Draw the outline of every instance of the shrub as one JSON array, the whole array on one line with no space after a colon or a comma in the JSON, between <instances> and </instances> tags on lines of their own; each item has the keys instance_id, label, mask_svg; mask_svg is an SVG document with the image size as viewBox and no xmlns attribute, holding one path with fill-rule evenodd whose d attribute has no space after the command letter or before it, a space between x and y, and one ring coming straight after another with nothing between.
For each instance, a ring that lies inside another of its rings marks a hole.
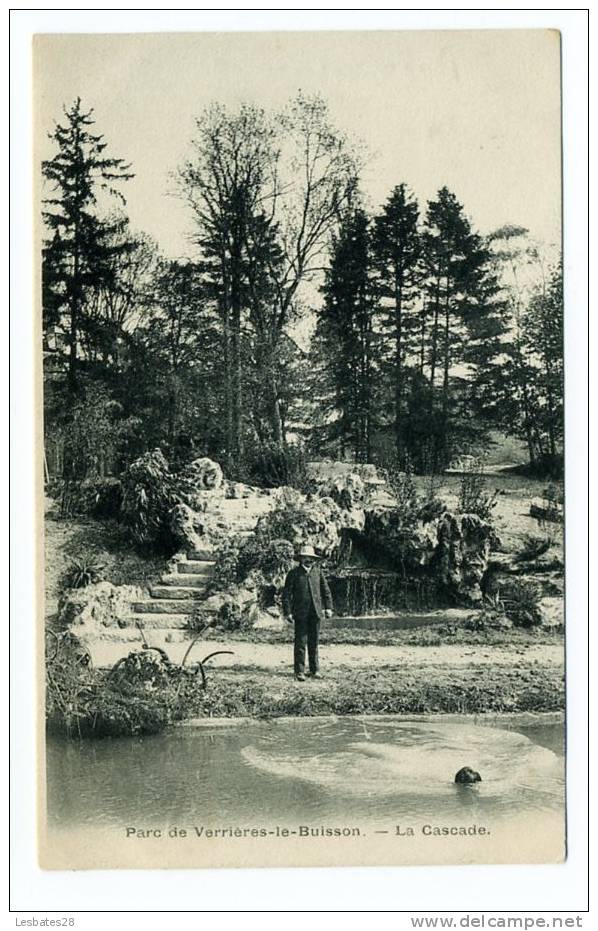
<instances>
[{"instance_id":1,"label":"shrub","mask_svg":"<svg viewBox=\"0 0 598 931\"><path fill-rule=\"evenodd\" d=\"M48 630L46 642L46 713L49 721L58 725L59 729L69 734L76 729L78 721L78 707L88 693L93 679L90 657L76 637L68 631L57 634Z\"/></svg>"},{"instance_id":2,"label":"shrub","mask_svg":"<svg viewBox=\"0 0 598 931\"><path fill-rule=\"evenodd\" d=\"M419 507L419 501L412 473L409 468L405 471L401 471L397 465L390 465L385 472L385 478L396 501L396 509L403 522L407 523L415 517Z\"/></svg>"},{"instance_id":3,"label":"shrub","mask_svg":"<svg viewBox=\"0 0 598 931\"><path fill-rule=\"evenodd\" d=\"M94 517L111 519L109 518L119 519L123 494L122 485L118 479L104 479L94 482L92 490L93 497L90 512Z\"/></svg>"},{"instance_id":4,"label":"shrub","mask_svg":"<svg viewBox=\"0 0 598 931\"><path fill-rule=\"evenodd\" d=\"M547 552L551 545L552 541L550 537L546 535L525 534L522 539L522 545L516 557L517 561L528 562L534 561Z\"/></svg>"},{"instance_id":5,"label":"shrub","mask_svg":"<svg viewBox=\"0 0 598 931\"><path fill-rule=\"evenodd\" d=\"M441 516L446 510L446 504L436 496L434 483L431 479L427 484L427 491L423 496L418 495L412 472L408 461L406 471L401 471L397 465L391 465L384 471L384 476L396 502L396 510L399 523L406 527L412 525L418 521L429 523Z\"/></svg>"},{"instance_id":6,"label":"shrub","mask_svg":"<svg viewBox=\"0 0 598 931\"><path fill-rule=\"evenodd\" d=\"M105 566L97 561L92 557L84 557L72 559L61 580L63 588L67 588L78 589L97 582L103 580L104 576Z\"/></svg>"},{"instance_id":7,"label":"shrub","mask_svg":"<svg viewBox=\"0 0 598 931\"><path fill-rule=\"evenodd\" d=\"M247 630L252 628L255 620L255 612L252 606L243 606L231 599L222 606L218 614L218 621L217 626L228 632L242 630Z\"/></svg>"},{"instance_id":8,"label":"shrub","mask_svg":"<svg viewBox=\"0 0 598 931\"><path fill-rule=\"evenodd\" d=\"M252 484L267 488L272 488L284 486L292 486L302 490L306 488L308 481L306 459L302 447L272 443L261 445L253 455L246 459L242 470L248 481Z\"/></svg>"},{"instance_id":9,"label":"shrub","mask_svg":"<svg viewBox=\"0 0 598 931\"><path fill-rule=\"evenodd\" d=\"M275 539L270 541L266 545L261 551L256 567L262 574L267 582L273 582L289 571L293 564L294 548L292 544L286 539Z\"/></svg>"},{"instance_id":10,"label":"shrub","mask_svg":"<svg viewBox=\"0 0 598 931\"><path fill-rule=\"evenodd\" d=\"M216 590L226 590L245 581L251 573L260 572L264 585L279 584L292 565L294 549L291 543L284 539L269 539L267 527L262 532L248 538L238 537L220 546L216 551L214 572L211 586Z\"/></svg>"},{"instance_id":11,"label":"shrub","mask_svg":"<svg viewBox=\"0 0 598 931\"><path fill-rule=\"evenodd\" d=\"M122 520L132 539L139 546L170 554L176 552L177 542L170 525L171 513L174 506L180 503L180 496L177 490L175 480L170 472L168 463L160 450L157 449L143 455L129 466L122 478L123 497L121 510Z\"/></svg>"},{"instance_id":12,"label":"shrub","mask_svg":"<svg viewBox=\"0 0 598 931\"><path fill-rule=\"evenodd\" d=\"M54 497L60 498L60 510L61 516L66 518L76 516L91 516L101 518L118 518L122 501L122 487L120 481L114 478L105 478L101 479L90 479L82 481L61 481L53 487Z\"/></svg>"},{"instance_id":13,"label":"shrub","mask_svg":"<svg viewBox=\"0 0 598 931\"><path fill-rule=\"evenodd\" d=\"M465 514L475 514L484 520L489 520L496 505L498 492L497 490L491 493L486 490L486 481L483 470L483 462L479 459L473 459L461 479L459 494L458 512Z\"/></svg>"},{"instance_id":14,"label":"shrub","mask_svg":"<svg viewBox=\"0 0 598 931\"><path fill-rule=\"evenodd\" d=\"M505 613L504 605L498 594L484 596L482 609L474 614L467 617L463 625L466 630L474 631L503 630L509 629L513 626L513 622Z\"/></svg>"},{"instance_id":15,"label":"shrub","mask_svg":"<svg viewBox=\"0 0 598 931\"><path fill-rule=\"evenodd\" d=\"M424 523L430 523L439 518L447 511L447 504L430 492L420 500L417 513L417 519Z\"/></svg>"},{"instance_id":16,"label":"shrub","mask_svg":"<svg viewBox=\"0 0 598 931\"><path fill-rule=\"evenodd\" d=\"M539 586L534 582L523 579L510 579L501 585L499 595L506 616L512 621L515 626L527 628L542 625L542 615L539 603L541 594Z\"/></svg>"},{"instance_id":17,"label":"shrub","mask_svg":"<svg viewBox=\"0 0 598 931\"><path fill-rule=\"evenodd\" d=\"M110 674L115 680L121 682L125 681L129 686L151 690L158 687L163 687L168 683L170 664L166 656L160 650L154 649L131 652L114 666Z\"/></svg>"}]
</instances>

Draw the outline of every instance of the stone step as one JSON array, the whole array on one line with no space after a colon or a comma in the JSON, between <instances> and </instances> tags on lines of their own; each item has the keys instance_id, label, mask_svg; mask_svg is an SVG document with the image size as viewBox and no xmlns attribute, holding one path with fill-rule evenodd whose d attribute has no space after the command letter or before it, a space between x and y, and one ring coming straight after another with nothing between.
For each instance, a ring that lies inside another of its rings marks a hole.
<instances>
[{"instance_id":1,"label":"stone step","mask_svg":"<svg viewBox=\"0 0 598 931\"><path fill-rule=\"evenodd\" d=\"M225 536L236 537L255 531L257 524L255 521L244 521L236 520L233 522L222 522L217 524L215 529Z\"/></svg>"},{"instance_id":2,"label":"stone step","mask_svg":"<svg viewBox=\"0 0 598 931\"><path fill-rule=\"evenodd\" d=\"M194 561L205 562L214 565L214 552L213 548L199 548L187 551L186 555L188 560Z\"/></svg>"},{"instance_id":3,"label":"stone step","mask_svg":"<svg viewBox=\"0 0 598 931\"><path fill-rule=\"evenodd\" d=\"M164 586L158 585L151 585L149 591L152 599L185 600L199 600L202 595L202 590L195 587L179 584L177 587L169 585Z\"/></svg>"},{"instance_id":4,"label":"stone step","mask_svg":"<svg viewBox=\"0 0 598 931\"><path fill-rule=\"evenodd\" d=\"M128 626L122 628L114 627L106 628L97 636L92 637L88 636L84 637L85 646L91 650L93 658L93 645L97 643L128 643L132 648L143 645L143 639L137 626ZM165 646L163 644L183 642L188 640L193 636L193 632L185 627L147 627L143 627L143 632L149 646ZM182 616L177 616L177 620L179 623ZM129 617L127 621L133 621Z\"/></svg>"},{"instance_id":5,"label":"stone step","mask_svg":"<svg viewBox=\"0 0 598 931\"><path fill-rule=\"evenodd\" d=\"M133 608L135 614L162 614L175 615L182 614L189 615L193 607L193 603L188 600L161 600L148 599L147 601L135 602Z\"/></svg>"},{"instance_id":6,"label":"stone step","mask_svg":"<svg viewBox=\"0 0 598 931\"><path fill-rule=\"evenodd\" d=\"M252 515L265 513L273 509L273 504L272 499L267 497L262 498L255 497L251 498L227 498L220 501L215 509L219 512L229 515L246 514Z\"/></svg>"},{"instance_id":7,"label":"stone step","mask_svg":"<svg viewBox=\"0 0 598 931\"><path fill-rule=\"evenodd\" d=\"M231 528L233 530L236 528L247 528L251 529L257 525L257 516L248 512L231 515L226 514L218 515L214 515L216 519L216 523L220 526Z\"/></svg>"},{"instance_id":8,"label":"stone step","mask_svg":"<svg viewBox=\"0 0 598 931\"><path fill-rule=\"evenodd\" d=\"M323 622L323 626L335 629L348 628L366 630L401 630L434 625L443 623L460 624L473 613L472 609L462 608L452 608L450 609L439 609L417 612L408 610L382 615L346 616L335 616Z\"/></svg>"},{"instance_id":9,"label":"stone step","mask_svg":"<svg viewBox=\"0 0 598 931\"><path fill-rule=\"evenodd\" d=\"M196 574L207 575L211 574L215 565L215 561L201 555L202 551L188 551L186 560L178 562L177 567L178 572L184 571Z\"/></svg>"},{"instance_id":10,"label":"stone step","mask_svg":"<svg viewBox=\"0 0 598 931\"><path fill-rule=\"evenodd\" d=\"M172 573L161 577L159 585L161 585L190 588L196 588L200 593L207 587L207 583L209 579L209 575L205 574L189 573Z\"/></svg>"},{"instance_id":11,"label":"stone step","mask_svg":"<svg viewBox=\"0 0 598 931\"><path fill-rule=\"evenodd\" d=\"M190 613L144 613L130 616L125 619L127 627L139 624L144 631L158 629L166 630L169 629L187 629L190 616Z\"/></svg>"},{"instance_id":12,"label":"stone step","mask_svg":"<svg viewBox=\"0 0 598 931\"><path fill-rule=\"evenodd\" d=\"M178 572L179 576L184 575L202 576L205 582L213 576L213 564L202 563L201 561L191 560L178 563ZM207 568L202 568L203 566L207 566Z\"/></svg>"}]
</instances>

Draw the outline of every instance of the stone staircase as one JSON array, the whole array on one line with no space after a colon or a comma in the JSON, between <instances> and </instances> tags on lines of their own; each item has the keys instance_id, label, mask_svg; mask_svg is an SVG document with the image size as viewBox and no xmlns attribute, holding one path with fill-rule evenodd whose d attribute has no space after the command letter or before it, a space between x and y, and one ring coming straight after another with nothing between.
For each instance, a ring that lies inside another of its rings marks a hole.
<instances>
[{"instance_id":1,"label":"stone staircase","mask_svg":"<svg viewBox=\"0 0 598 931\"><path fill-rule=\"evenodd\" d=\"M205 598L208 585L213 573L214 561L209 550L187 552L184 559L173 565L172 569L160 578L159 582L150 585L146 597L132 604L132 613L127 619L130 627L135 629L138 640L139 636L139 628L152 632L152 644L155 644L156 635L167 642L183 639L189 635L189 619L194 609Z\"/></svg>"},{"instance_id":2,"label":"stone staircase","mask_svg":"<svg viewBox=\"0 0 598 931\"><path fill-rule=\"evenodd\" d=\"M140 600L132 604L132 612L124 621L118 632L118 639L139 641L141 629L145 638L152 647L187 639L193 634L188 623L194 609L204 601L215 563L213 550L208 546L206 548L187 551L182 559L172 565L171 569L156 582L150 585L146 595ZM246 498L242 499L222 499L210 509L210 515L218 528L237 537L250 537L254 535L258 518L272 507L271 499ZM206 615L210 614L210 607L206 606Z\"/></svg>"}]
</instances>

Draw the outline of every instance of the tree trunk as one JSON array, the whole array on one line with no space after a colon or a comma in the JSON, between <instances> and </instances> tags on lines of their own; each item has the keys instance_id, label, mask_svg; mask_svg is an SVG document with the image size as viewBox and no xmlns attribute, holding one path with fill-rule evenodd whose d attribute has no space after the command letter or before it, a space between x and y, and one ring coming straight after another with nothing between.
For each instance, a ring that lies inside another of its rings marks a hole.
<instances>
[{"instance_id":1,"label":"tree trunk","mask_svg":"<svg viewBox=\"0 0 598 931\"><path fill-rule=\"evenodd\" d=\"M403 387L402 354L402 322L403 287L402 274L397 270L395 276L395 358L396 369L395 390L395 440L397 456L400 457L402 449L401 420Z\"/></svg>"},{"instance_id":2,"label":"tree trunk","mask_svg":"<svg viewBox=\"0 0 598 931\"><path fill-rule=\"evenodd\" d=\"M280 405L277 388L275 380L272 389L272 423L274 438L274 440L277 445L284 446L286 442L284 426L281 414Z\"/></svg>"},{"instance_id":3,"label":"tree trunk","mask_svg":"<svg viewBox=\"0 0 598 931\"><path fill-rule=\"evenodd\" d=\"M442 455L444 460L444 464L448 465L448 423L449 389L450 353L450 280L447 275L445 305L444 336L444 356L443 379L442 410Z\"/></svg>"},{"instance_id":4,"label":"tree trunk","mask_svg":"<svg viewBox=\"0 0 598 931\"><path fill-rule=\"evenodd\" d=\"M431 405L433 405L433 393L435 378L437 362L438 336L439 322L440 294L440 273L439 271L435 289L434 306L434 316L432 332L432 343L431 348L430 371Z\"/></svg>"},{"instance_id":5,"label":"tree trunk","mask_svg":"<svg viewBox=\"0 0 598 931\"><path fill-rule=\"evenodd\" d=\"M223 329L223 346L224 380L225 452L227 466L229 471L234 462L234 442L233 419L231 366L231 345L228 309L224 300L221 309L221 314Z\"/></svg>"},{"instance_id":6,"label":"tree trunk","mask_svg":"<svg viewBox=\"0 0 598 931\"><path fill-rule=\"evenodd\" d=\"M72 291L70 306L71 311L70 330L70 345L68 375L68 381L71 394L76 394L77 388L77 359L78 337L79 308L80 300L80 260L78 248L78 240L79 236L78 225L76 222L74 236L73 268Z\"/></svg>"},{"instance_id":7,"label":"tree trunk","mask_svg":"<svg viewBox=\"0 0 598 931\"><path fill-rule=\"evenodd\" d=\"M233 441L233 454L237 460L241 457L243 448L242 431L242 373L240 323L240 307L234 307L232 317L231 353L232 359L232 419Z\"/></svg>"},{"instance_id":8,"label":"tree trunk","mask_svg":"<svg viewBox=\"0 0 598 931\"><path fill-rule=\"evenodd\" d=\"M423 378L425 367L425 347L426 325L426 320L427 306L424 298L424 302L420 314L421 320L420 343L420 361L419 365L420 373Z\"/></svg>"}]
</instances>

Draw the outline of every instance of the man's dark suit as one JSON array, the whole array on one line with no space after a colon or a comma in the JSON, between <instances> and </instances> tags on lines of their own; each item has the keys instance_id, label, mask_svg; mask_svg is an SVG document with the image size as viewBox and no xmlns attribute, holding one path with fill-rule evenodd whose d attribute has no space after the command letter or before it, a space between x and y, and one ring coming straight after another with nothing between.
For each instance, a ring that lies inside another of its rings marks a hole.
<instances>
[{"instance_id":1,"label":"man's dark suit","mask_svg":"<svg viewBox=\"0 0 598 931\"><path fill-rule=\"evenodd\" d=\"M305 651L307 645L310 673L318 673L319 665L318 644L320 623L324 616L324 612L333 608L332 597L329 585L319 566L315 564L308 569L300 565L292 569L287 575L282 598L283 611L286 617L292 617L295 625L294 670L296 675L303 675L305 668Z\"/></svg>"}]
</instances>

